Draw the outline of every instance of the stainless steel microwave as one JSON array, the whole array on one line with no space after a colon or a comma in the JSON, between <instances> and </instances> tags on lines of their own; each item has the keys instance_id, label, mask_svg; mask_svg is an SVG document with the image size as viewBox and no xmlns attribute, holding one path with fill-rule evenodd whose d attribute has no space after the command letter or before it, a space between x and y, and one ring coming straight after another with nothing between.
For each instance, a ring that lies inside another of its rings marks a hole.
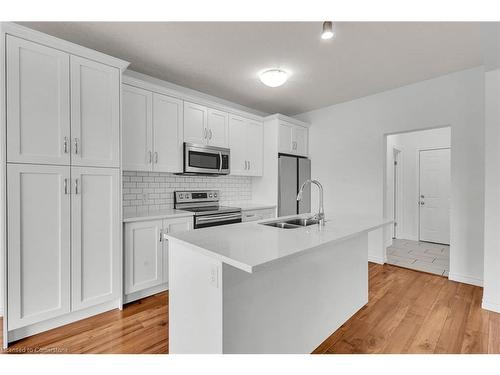
<instances>
[{"instance_id":1,"label":"stainless steel microwave","mask_svg":"<svg viewBox=\"0 0 500 375\"><path fill-rule=\"evenodd\" d=\"M230 160L230 150L226 148L214 147L215 146L200 145L189 143L184 143L184 167L183 174L221 175L225 175L229 174L230 170L229 164Z\"/></svg>"}]
</instances>

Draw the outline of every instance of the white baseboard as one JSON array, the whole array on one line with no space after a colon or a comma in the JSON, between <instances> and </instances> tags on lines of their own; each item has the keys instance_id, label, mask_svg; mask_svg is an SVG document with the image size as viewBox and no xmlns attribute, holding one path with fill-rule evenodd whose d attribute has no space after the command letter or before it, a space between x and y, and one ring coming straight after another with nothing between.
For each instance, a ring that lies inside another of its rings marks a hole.
<instances>
[{"instance_id":1,"label":"white baseboard","mask_svg":"<svg viewBox=\"0 0 500 375\"><path fill-rule=\"evenodd\" d=\"M473 277L450 272L449 275L449 280L455 281L459 282L473 285L482 287L483 285L483 280L478 278Z\"/></svg>"},{"instance_id":2,"label":"white baseboard","mask_svg":"<svg viewBox=\"0 0 500 375\"><path fill-rule=\"evenodd\" d=\"M483 296L482 304L482 308L487 310L495 312L500 313L500 303L492 302L488 299L484 297Z\"/></svg>"},{"instance_id":3,"label":"white baseboard","mask_svg":"<svg viewBox=\"0 0 500 375\"><path fill-rule=\"evenodd\" d=\"M384 264L385 262L383 258L381 257L370 255L368 255L368 261L371 262L379 264Z\"/></svg>"}]
</instances>

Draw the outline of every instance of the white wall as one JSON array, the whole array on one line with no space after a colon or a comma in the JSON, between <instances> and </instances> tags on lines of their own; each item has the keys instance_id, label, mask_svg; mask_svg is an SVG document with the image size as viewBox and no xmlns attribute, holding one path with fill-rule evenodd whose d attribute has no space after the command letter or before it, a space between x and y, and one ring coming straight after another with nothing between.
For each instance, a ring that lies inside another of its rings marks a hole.
<instances>
[{"instance_id":1,"label":"white wall","mask_svg":"<svg viewBox=\"0 0 500 375\"><path fill-rule=\"evenodd\" d=\"M481 285L483 280L484 176L484 73L482 66L429 80L359 99L302 114L297 117L312 124L310 130L310 153L312 161L312 176L322 182L325 188L325 205L326 215L357 213L382 217L384 213L384 199L383 184L385 177L385 135L400 132L433 128L443 126L451 126L451 245L454 250L450 260L450 279ZM379 231L370 237L370 258L374 260L384 260L383 233ZM313 203L317 193L313 190Z\"/></svg>"},{"instance_id":2,"label":"white wall","mask_svg":"<svg viewBox=\"0 0 500 375\"><path fill-rule=\"evenodd\" d=\"M485 215L484 282L483 307L500 312L500 192L500 69L485 73L485 122L486 126L485 133L486 138L485 151Z\"/></svg>"},{"instance_id":3,"label":"white wall","mask_svg":"<svg viewBox=\"0 0 500 375\"><path fill-rule=\"evenodd\" d=\"M391 135L387 136L387 180L386 211L391 217L394 209L393 189L394 185L393 178L393 148L400 150L399 170L401 179L400 206L398 210L401 213L398 221L398 238L414 240L418 240L419 214L418 197L419 185L419 151L425 149L450 147L451 142L451 131L450 127ZM387 233L390 240L392 231L388 230Z\"/></svg>"}]
</instances>

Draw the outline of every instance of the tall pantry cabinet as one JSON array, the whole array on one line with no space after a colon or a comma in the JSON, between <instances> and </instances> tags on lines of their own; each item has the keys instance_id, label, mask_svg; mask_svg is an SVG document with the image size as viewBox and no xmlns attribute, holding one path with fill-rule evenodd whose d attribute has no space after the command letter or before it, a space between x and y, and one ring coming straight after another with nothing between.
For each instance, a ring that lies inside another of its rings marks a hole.
<instances>
[{"instance_id":1,"label":"tall pantry cabinet","mask_svg":"<svg viewBox=\"0 0 500 375\"><path fill-rule=\"evenodd\" d=\"M2 24L2 35L5 39L5 70L6 120L3 138L6 142L5 178L6 202L6 293L4 345L11 341L117 307L121 304L121 207L120 136L120 91L121 73L129 63L11 24Z\"/></svg>"}]
</instances>

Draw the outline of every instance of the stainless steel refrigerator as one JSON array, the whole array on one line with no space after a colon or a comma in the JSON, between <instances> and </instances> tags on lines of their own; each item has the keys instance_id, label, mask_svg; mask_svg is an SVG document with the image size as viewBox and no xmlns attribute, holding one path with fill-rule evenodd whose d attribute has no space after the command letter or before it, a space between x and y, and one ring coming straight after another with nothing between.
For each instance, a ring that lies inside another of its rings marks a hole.
<instances>
[{"instance_id":1,"label":"stainless steel refrigerator","mask_svg":"<svg viewBox=\"0 0 500 375\"><path fill-rule=\"evenodd\" d=\"M298 190L304 181L311 178L311 163L309 159L301 157L295 157L287 155L279 155L279 171L278 200L278 216L284 216L311 212L311 206L310 183L305 188L303 194L303 198L300 202L296 200Z\"/></svg>"}]
</instances>

